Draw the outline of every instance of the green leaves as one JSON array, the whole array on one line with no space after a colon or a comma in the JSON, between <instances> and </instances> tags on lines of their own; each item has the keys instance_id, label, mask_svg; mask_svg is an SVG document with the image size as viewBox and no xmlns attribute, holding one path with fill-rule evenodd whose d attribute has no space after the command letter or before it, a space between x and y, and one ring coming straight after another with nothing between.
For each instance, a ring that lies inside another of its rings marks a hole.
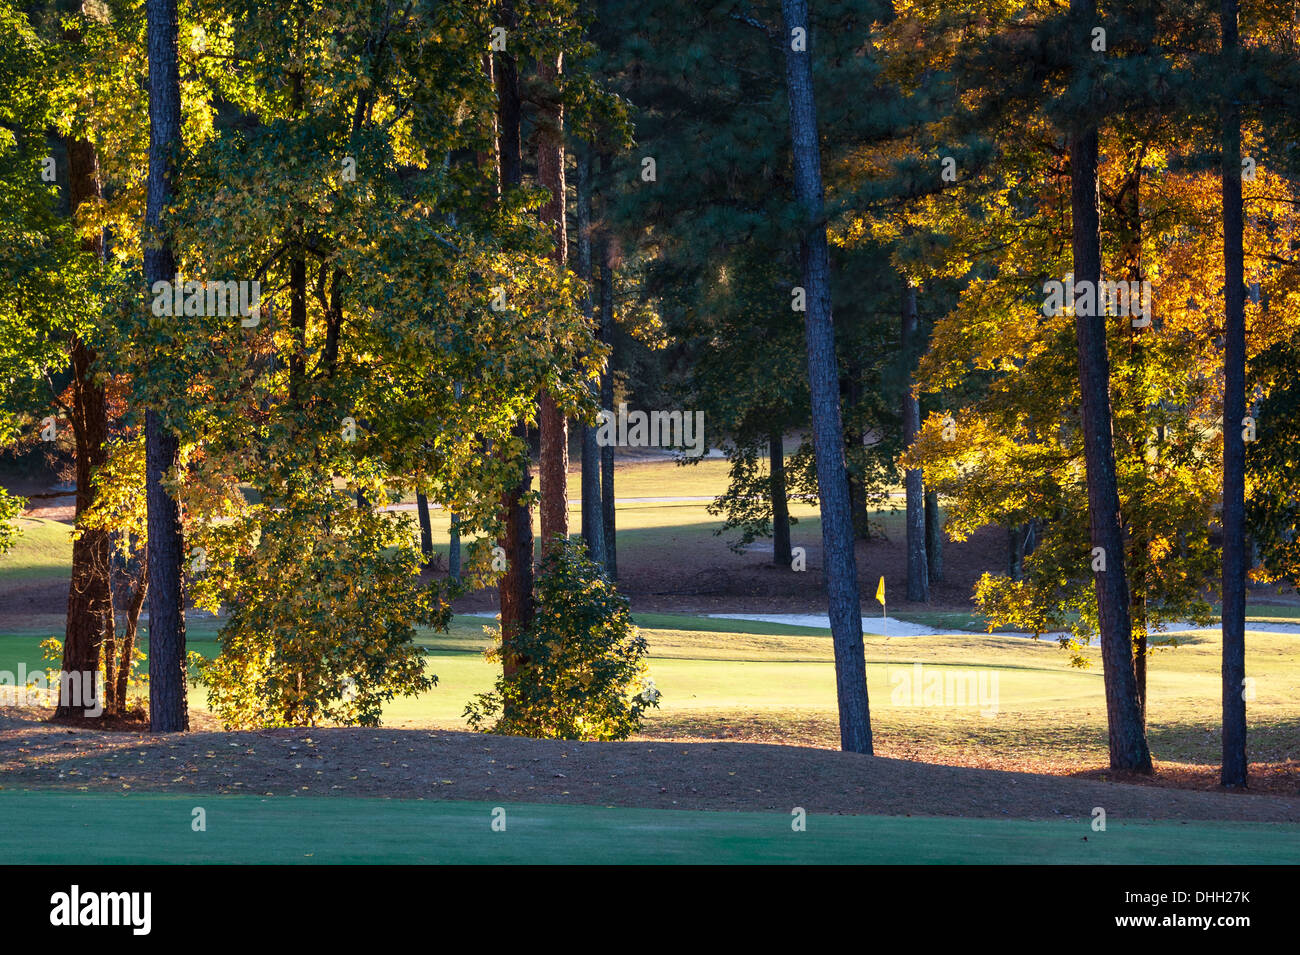
<instances>
[{"instance_id":1,"label":"green leaves","mask_svg":"<svg viewBox=\"0 0 1300 955\"><path fill-rule=\"evenodd\" d=\"M25 499L9 494L6 490L0 489L0 557L12 548L19 534L19 529L14 520L20 513L25 503Z\"/></svg>"},{"instance_id":2,"label":"green leaves","mask_svg":"<svg viewBox=\"0 0 1300 955\"><path fill-rule=\"evenodd\" d=\"M1300 387L1296 382L1294 371L1300 361L1300 336L1277 344L1257 357L1250 367L1251 378L1257 386L1270 386L1267 395L1257 410L1257 440L1245 444L1247 487L1246 517L1249 534L1259 548L1263 566L1261 576L1266 579L1295 580L1300 576L1300 500L1295 491L1296 474L1300 474Z\"/></svg>"},{"instance_id":3,"label":"green leaves","mask_svg":"<svg viewBox=\"0 0 1300 955\"><path fill-rule=\"evenodd\" d=\"M658 706L659 694L647 677L645 665L646 642L632 624L627 601L589 558L582 543L565 539L561 547L553 548L542 564L536 587L536 613L532 626L511 640L513 674L499 678L493 691L480 695L466 707L465 714L471 727L512 735L573 740L623 740L638 729L647 709ZM498 643L487 651L490 658L500 660L504 652L498 635Z\"/></svg>"},{"instance_id":4,"label":"green leaves","mask_svg":"<svg viewBox=\"0 0 1300 955\"><path fill-rule=\"evenodd\" d=\"M208 556L206 569L195 581L196 604L213 609L224 605L229 615L220 632L221 654L202 671L211 706L229 727L308 726L324 722L378 726L383 704L399 695L415 695L436 686L437 677L425 673L423 651L414 643L417 626L446 627L451 610L436 584L421 584L422 557L412 541L411 521L362 507L330 486L327 475L321 474L278 500L278 506L253 505L234 519L207 526L191 538Z\"/></svg>"}]
</instances>

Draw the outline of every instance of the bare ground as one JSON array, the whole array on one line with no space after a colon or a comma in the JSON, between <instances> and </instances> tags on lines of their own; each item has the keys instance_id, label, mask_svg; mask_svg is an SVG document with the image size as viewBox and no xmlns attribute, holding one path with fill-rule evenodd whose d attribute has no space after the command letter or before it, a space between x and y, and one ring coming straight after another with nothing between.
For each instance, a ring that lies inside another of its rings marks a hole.
<instances>
[{"instance_id":1,"label":"bare ground","mask_svg":"<svg viewBox=\"0 0 1300 955\"><path fill-rule=\"evenodd\" d=\"M44 722L34 710L0 710L0 787L80 791L236 793L267 795L339 795L460 800L489 800L739 811L789 810L797 805L811 812L832 813L1042 819L1086 819L1101 805L1111 820L1173 819L1300 823L1300 797L1166 789L1125 783L929 764L801 747L752 743L646 740L618 743L575 743L434 730L320 728L227 733L205 723L191 733L166 736L73 729Z\"/></svg>"}]
</instances>

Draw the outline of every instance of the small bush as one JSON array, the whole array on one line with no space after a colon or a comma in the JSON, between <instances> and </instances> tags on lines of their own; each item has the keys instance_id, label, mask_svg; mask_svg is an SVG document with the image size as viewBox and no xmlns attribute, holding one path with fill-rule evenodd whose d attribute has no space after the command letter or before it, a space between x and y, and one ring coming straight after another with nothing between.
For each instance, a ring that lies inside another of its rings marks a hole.
<instances>
[{"instance_id":1,"label":"small bush","mask_svg":"<svg viewBox=\"0 0 1300 955\"><path fill-rule=\"evenodd\" d=\"M11 549L18 537L18 529L15 521L21 513L25 499L8 494L4 489L0 487L0 556Z\"/></svg>"},{"instance_id":2,"label":"small bush","mask_svg":"<svg viewBox=\"0 0 1300 955\"><path fill-rule=\"evenodd\" d=\"M510 678L499 677L493 691L480 695L466 707L465 715L473 729L484 729L494 717L491 732L531 737L578 740L622 740L640 727L646 709L658 706L660 693L645 673L646 642L632 624L627 601L587 556L582 543L566 541L543 560L535 589L537 604L533 625L504 648L499 629L495 645L486 652L489 659L504 663L512 659L518 666Z\"/></svg>"}]
</instances>

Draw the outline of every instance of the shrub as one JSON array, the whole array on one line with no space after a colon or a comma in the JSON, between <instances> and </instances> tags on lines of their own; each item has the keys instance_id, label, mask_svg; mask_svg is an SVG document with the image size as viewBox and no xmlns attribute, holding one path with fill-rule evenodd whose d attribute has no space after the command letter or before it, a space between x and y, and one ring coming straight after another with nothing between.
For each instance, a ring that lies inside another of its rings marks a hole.
<instances>
[{"instance_id":1,"label":"shrub","mask_svg":"<svg viewBox=\"0 0 1300 955\"><path fill-rule=\"evenodd\" d=\"M479 695L464 711L470 726L483 730L495 716L492 732L529 737L580 740L622 740L640 727L646 709L658 706L659 693L645 673L646 642L632 624L627 601L589 558L581 542L565 541L544 559L537 580L534 624L505 647L499 630L495 631L496 642L487 652L488 659L517 664L510 677L499 677L492 692Z\"/></svg>"},{"instance_id":2,"label":"shrub","mask_svg":"<svg viewBox=\"0 0 1300 955\"><path fill-rule=\"evenodd\" d=\"M18 536L18 529L15 522L19 515L25 502L23 498L13 496L7 493L4 489L0 487L0 555L11 549Z\"/></svg>"},{"instance_id":3,"label":"shrub","mask_svg":"<svg viewBox=\"0 0 1300 955\"><path fill-rule=\"evenodd\" d=\"M202 668L201 681L207 686L209 704L228 728L312 726L324 723L379 725L383 704L399 695L416 695L436 685L437 677L426 674L423 650L415 643L416 626L445 627L449 609L434 587L420 584L421 553L413 546L409 521L362 508L329 491L287 500L282 508L263 507L257 519L223 524L209 541L210 564L195 588L211 610L219 600L230 612L220 632L221 654Z\"/></svg>"}]
</instances>

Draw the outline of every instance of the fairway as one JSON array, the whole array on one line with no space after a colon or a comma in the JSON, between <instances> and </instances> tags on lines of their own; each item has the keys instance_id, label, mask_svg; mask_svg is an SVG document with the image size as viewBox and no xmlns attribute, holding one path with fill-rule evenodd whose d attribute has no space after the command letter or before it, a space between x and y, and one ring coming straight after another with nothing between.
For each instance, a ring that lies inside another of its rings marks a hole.
<instances>
[{"instance_id":1,"label":"fairway","mask_svg":"<svg viewBox=\"0 0 1300 955\"><path fill-rule=\"evenodd\" d=\"M977 633L954 633L904 638L866 637L867 680L882 754L945 763L1050 772L1074 772L1105 764L1106 735L1101 667L1096 647L1084 652L1093 664L1087 669L1074 669L1055 642ZM650 647L649 672L663 695L660 708L649 713L642 735L656 738L733 739L837 747L833 654L828 631L787 625L660 613L636 614ZM1158 762L1195 772L1215 764L1219 739L1203 730L1218 706L1220 639L1217 631L1178 633L1179 647L1158 652L1151 664L1148 720ZM463 710L472 697L490 688L495 670L480 652L490 643L483 629L496 624L490 617L455 616L448 633L421 632L427 671L438 674L439 686L416 697L399 697L384 705L384 725L397 728L466 729ZM1297 728L1300 724L1300 635L1251 630L1247 655L1256 693L1252 709L1252 755L1261 764L1284 774L1297 757ZM904 691L924 673L980 681L990 695L934 705ZM38 634L0 633L0 671L41 666ZM196 618L190 625L189 648L211 658L218 650L215 619ZM191 708L206 708L206 690L190 689Z\"/></svg>"},{"instance_id":2,"label":"fairway","mask_svg":"<svg viewBox=\"0 0 1300 955\"><path fill-rule=\"evenodd\" d=\"M1189 864L1293 864L1300 855L1300 825L1186 823L1114 824L1096 833L1083 821L1064 822L822 815L807 815L805 831L793 831L790 813L735 813L516 804L337 798L266 798L204 795L81 795L41 792L0 792L0 864L227 863L325 864L584 863L735 864L773 863L884 864L1143 864L1173 862ZM206 810L206 832L192 830L195 807ZM504 810L505 831L492 830L496 808Z\"/></svg>"}]
</instances>

